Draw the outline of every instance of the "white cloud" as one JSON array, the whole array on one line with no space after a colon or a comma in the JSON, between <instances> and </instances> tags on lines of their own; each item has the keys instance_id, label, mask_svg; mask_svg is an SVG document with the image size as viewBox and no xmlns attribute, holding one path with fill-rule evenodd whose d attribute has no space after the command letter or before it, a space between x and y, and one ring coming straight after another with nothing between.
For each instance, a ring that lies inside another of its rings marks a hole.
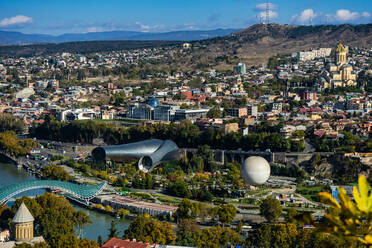
<instances>
[{"instance_id":1,"label":"white cloud","mask_svg":"<svg viewBox=\"0 0 372 248\"><path fill-rule=\"evenodd\" d=\"M352 21L357 19L360 18L361 15L357 12L352 12L348 10L344 9L341 9L337 11L335 17L336 20L341 22L348 21Z\"/></svg>"},{"instance_id":2,"label":"white cloud","mask_svg":"<svg viewBox=\"0 0 372 248\"><path fill-rule=\"evenodd\" d=\"M255 8L256 11L261 11L266 10L268 4L269 10L274 10L278 9L278 6L272 3L263 3L261 4L257 4Z\"/></svg>"},{"instance_id":3,"label":"white cloud","mask_svg":"<svg viewBox=\"0 0 372 248\"><path fill-rule=\"evenodd\" d=\"M140 30L140 31L145 32L149 32L150 28L150 26L149 25L145 25L139 22L134 23L139 26Z\"/></svg>"},{"instance_id":4,"label":"white cloud","mask_svg":"<svg viewBox=\"0 0 372 248\"><path fill-rule=\"evenodd\" d=\"M87 29L85 33L96 32L101 32L105 31L103 28L99 27L91 27Z\"/></svg>"},{"instance_id":5,"label":"white cloud","mask_svg":"<svg viewBox=\"0 0 372 248\"><path fill-rule=\"evenodd\" d=\"M299 15L297 14L293 16L292 15L292 20L293 20L297 23L304 24L309 22L318 16L317 15L312 9L307 9L303 11Z\"/></svg>"},{"instance_id":6,"label":"white cloud","mask_svg":"<svg viewBox=\"0 0 372 248\"><path fill-rule=\"evenodd\" d=\"M33 19L30 17L29 17L22 15L18 15L13 17L7 18L5 18L0 21L0 27L16 26L19 25L29 24L33 22Z\"/></svg>"},{"instance_id":7,"label":"white cloud","mask_svg":"<svg viewBox=\"0 0 372 248\"><path fill-rule=\"evenodd\" d=\"M362 15L362 16L367 18L372 16L371 15L371 14L367 12L363 12Z\"/></svg>"},{"instance_id":8,"label":"white cloud","mask_svg":"<svg viewBox=\"0 0 372 248\"><path fill-rule=\"evenodd\" d=\"M270 10L268 11L270 20L278 18L279 14L278 16L278 13ZM262 19L265 19L266 17L266 11L263 11L259 13L259 17Z\"/></svg>"}]
</instances>

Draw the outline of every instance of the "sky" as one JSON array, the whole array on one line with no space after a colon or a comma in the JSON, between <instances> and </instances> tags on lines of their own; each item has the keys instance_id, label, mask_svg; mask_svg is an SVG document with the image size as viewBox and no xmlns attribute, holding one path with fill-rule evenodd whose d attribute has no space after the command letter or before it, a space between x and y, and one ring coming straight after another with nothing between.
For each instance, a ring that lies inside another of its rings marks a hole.
<instances>
[{"instance_id":1,"label":"sky","mask_svg":"<svg viewBox=\"0 0 372 248\"><path fill-rule=\"evenodd\" d=\"M372 22L372 0L270 0L267 4L267 0L156 0L0 0L0 30L57 35L65 33L82 33L121 30L149 32L164 32L182 30L209 30L219 28L246 28L251 25L265 21L266 15L266 6L269 6L270 22L284 24L304 25L335 24L359 24Z\"/></svg>"}]
</instances>

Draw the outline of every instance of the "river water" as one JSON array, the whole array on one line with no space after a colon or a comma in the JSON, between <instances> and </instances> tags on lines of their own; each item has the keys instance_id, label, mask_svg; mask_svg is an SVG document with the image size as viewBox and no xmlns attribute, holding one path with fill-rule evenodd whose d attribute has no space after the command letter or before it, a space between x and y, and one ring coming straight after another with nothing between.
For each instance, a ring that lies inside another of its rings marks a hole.
<instances>
[{"instance_id":1,"label":"river water","mask_svg":"<svg viewBox=\"0 0 372 248\"><path fill-rule=\"evenodd\" d=\"M116 227L120 232L120 237L128 227L131 221L124 219L117 219L111 216L92 211L73 204L74 208L78 210L83 210L91 219L93 223L87 226L83 230L82 237L87 238L91 240L97 240L98 236L101 236L103 240L107 239L109 232L108 230L113 220L117 221ZM0 187L25 181L37 180L38 179L21 169L17 169L15 165L7 164L0 163ZM23 193L15 197L18 198L19 196L26 195L31 197L43 194L44 190L39 189L37 190L31 190ZM7 204L11 205L12 201Z\"/></svg>"}]
</instances>

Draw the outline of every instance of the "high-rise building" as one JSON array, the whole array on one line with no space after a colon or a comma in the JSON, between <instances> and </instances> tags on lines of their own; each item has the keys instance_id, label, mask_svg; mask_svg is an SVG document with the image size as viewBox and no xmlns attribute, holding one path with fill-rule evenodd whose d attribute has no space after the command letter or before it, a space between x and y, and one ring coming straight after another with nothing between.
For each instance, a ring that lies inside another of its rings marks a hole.
<instances>
[{"instance_id":1,"label":"high-rise building","mask_svg":"<svg viewBox=\"0 0 372 248\"><path fill-rule=\"evenodd\" d=\"M257 117L258 111L258 107L253 105L249 106L247 108L247 115L249 116L253 116Z\"/></svg>"},{"instance_id":2,"label":"high-rise building","mask_svg":"<svg viewBox=\"0 0 372 248\"><path fill-rule=\"evenodd\" d=\"M226 108L225 110L227 115L229 116L236 117L240 118L248 115L247 112L247 108Z\"/></svg>"},{"instance_id":3,"label":"high-rise building","mask_svg":"<svg viewBox=\"0 0 372 248\"><path fill-rule=\"evenodd\" d=\"M245 74L246 74L246 67L245 63L238 63L238 65L234 67L235 72L242 75Z\"/></svg>"}]
</instances>

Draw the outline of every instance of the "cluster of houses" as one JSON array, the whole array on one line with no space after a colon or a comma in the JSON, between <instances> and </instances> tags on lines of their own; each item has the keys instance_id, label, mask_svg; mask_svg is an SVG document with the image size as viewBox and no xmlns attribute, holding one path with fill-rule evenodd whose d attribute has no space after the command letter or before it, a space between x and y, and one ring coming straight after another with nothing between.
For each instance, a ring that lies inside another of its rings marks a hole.
<instances>
[{"instance_id":1,"label":"cluster of houses","mask_svg":"<svg viewBox=\"0 0 372 248\"><path fill-rule=\"evenodd\" d=\"M22 119L29 125L36 125L43 122L42 116L54 115L56 119L66 122L76 120L99 119L113 120L126 118L140 120L146 122L178 122L186 119L190 120L202 128L221 128L228 132L241 132L248 135L250 128L258 125L266 119L273 122L286 121L280 133L288 138L298 131L305 131L312 126L314 130L314 135L338 138L346 127L356 134L369 137L372 120L370 116L372 99L367 93L325 94L321 90L346 86L363 87L356 83L358 73L362 70L368 71L369 66L368 62L370 51L357 48L352 49L341 44L334 49L335 58L331 57L332 49L325 48L292 54L294 60L290 60L274 68L268 68L262 65L248 68L244 63L236 64L233 75L212 69L205 71L176 71L156 76L163 81L165 87L154 88L151 94L145 94L140 85L121 86L112 81L102 84L85 83L74 86L61 86L58 79L43 79L33 80L33 74L43 73L55 70L89 68L103 66L110 68L126 63L138 63L142 61L172 56L175 48L159 48L91 54L87 55L64 53L51 56L23 58L8 58L0 60L0 73L5 81L0 84L4 88L14 87L14 91L2 91L0 111L10 113ZM267 80L285 79L288 85L278 91L271 91ZM13 77L15 68L19 77L26 77L27 86L23 88L12 82L7 82L6 78ZM117 94L126 98L122 104L100 103L101 98L109 98ZM292 79L299 78L315 78L311 85L305 84L300 80L296 85ZM250 94L252 87L259 87L272 94ZM221 114L217 117L209 113L216 107L220 109ZM191 82L197 80L201 87L195 87ZM190 50L186 47L182 50Z\"/></svg>"}]
</instances>

